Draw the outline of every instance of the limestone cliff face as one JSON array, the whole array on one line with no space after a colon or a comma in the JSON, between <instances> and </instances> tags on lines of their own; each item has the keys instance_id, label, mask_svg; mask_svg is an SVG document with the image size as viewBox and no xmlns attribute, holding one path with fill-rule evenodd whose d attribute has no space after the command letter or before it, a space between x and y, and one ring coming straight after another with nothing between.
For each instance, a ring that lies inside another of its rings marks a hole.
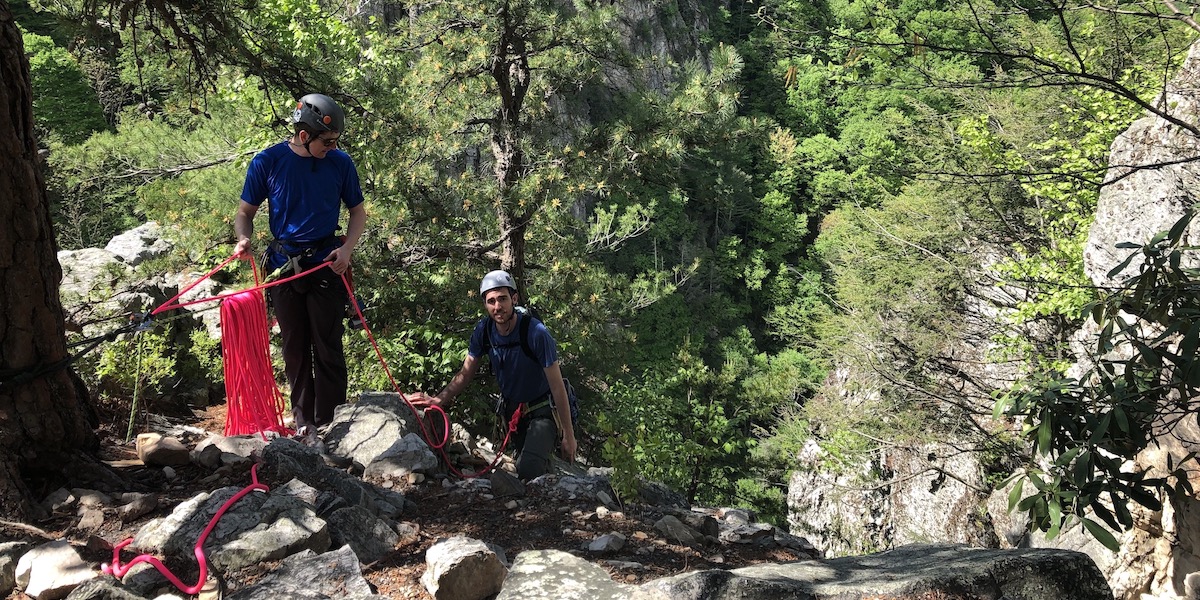
<instances>
[{"instance_id":1,"label":"limestone cliff face","mask_svg":"<svg viewBox=\"0 0 1200 600\"><path fill-rule=\"evenodd\" d=\"M832 556L889 548L916 541L955 542L994 547L1030 546L1066 548L1087 552L1104 573L1117 599L1170 598L1184 595L1187 575L1200 572L1200 501L1169 502L1161 512L1140 511L1134 514L1139 527L1120 536L1122 551L1113 555L1077 528L1048 543L1041 535L1026 535L1023 515L1007 515L1007 489L990 491L980 455L971 453L969 440L950 440L927 447L883 450L866 464L832 469L815 444L800 455L789 486L789 521L792 529ZM1084 254L1086 273L1098 286L1116 285L1107 273L1127 257L1130 251L1114 247L1121 242L1145 243L1157 233L1169 229L1200 195L1200 140L1190 130L1152 114L1135 122L1111 147L1108 172ZM947 342L946 354L952 361L935 379L947 394L958 394L957 401L983 406L991 402L980 390L1001 388L1015 373L988 360L988 322L1004 312L1006 291L982 282L964 305L960 340ZM1200 49L1195 47L1157 104L1185 123L1200 123ZM1137 461L1142 468L1162 467L1167 451L1179 456L1200 449L1200 429L1194 419L1160 440L1161 446L1143 454ZM826 393L843 395L851 408L870 376L844 366L828 383ZM1200 227L1193 227L1186 237L1191 244L1200 246ZM1084 330L1073 337L1085 344L1095 333ZM1200 266L1199 255L1191 265Z\"/></svg>"},{"instance_id":2,"label":"limestone cliff face","mask_svg":"<svg viewBox=\"0 0 1200 600\"><path fill-rule=\"evenodd\" d=\"M1098 285L1114 284L1106 273L1127 257L1130 251L1114 248L1120 242L1144 243L1156 234L1170 228L1182 215L1185 209L1194 205L1200 192L1200 165L1194 160L1200 156L1200 139L1186 129L1155 116L1147 116L1137 121L1115 140L1111 148L1106 184L1101 194L1084 254L1085 272ZM1157 103L1190 125L1200 123L1200 51L1194 45L1185 62ZM1200 228L1193 227L1187 238L1192 245L1200 243Z\"/></svg>"},{"instance_id":3,"label":"limestone cliff face","mask_svg":"<svg viewBox=\"0 0 1200 600\"><path fill-rule=\"evenodd\" d=\"M1147 116L1135 122L1111 147L1106 185L1100 196L1094 223L1090 231L1084 257L1086 273L1098 285L1116 285L1122 277L1109 278L1107 273L1127 257L1130 250L1114 247L1121 242L1145 243L1156 234L1169 229L1200 196L1200 138L1187 129L1158 116ZM1184 579L1200 569L1200 504L1194 499L1167 503L1162 511L1135 510L1136 529L1121 535L1122 551L1115 556L1105 552L1088 552L1095 556L1119 597L1135 598L1140 591L1167 597L1185 594ZM1186 124L1200 123L1200 46L1193 46L1184 63L1157 103ZM1165 469L1167 453L1180 457L1190 451L1200 450L1200 431L1195 420L1189 418L1158 439L1159 446L1143 453L1136 461L1141 469ZM1200 245L1200 228L1193 226L1185 236L1189 244ZM1192 254L1189 267L1200 266L1200 256ZM1078 537L1075 531L1065 541Z\"/></svg>"}]
</instances>

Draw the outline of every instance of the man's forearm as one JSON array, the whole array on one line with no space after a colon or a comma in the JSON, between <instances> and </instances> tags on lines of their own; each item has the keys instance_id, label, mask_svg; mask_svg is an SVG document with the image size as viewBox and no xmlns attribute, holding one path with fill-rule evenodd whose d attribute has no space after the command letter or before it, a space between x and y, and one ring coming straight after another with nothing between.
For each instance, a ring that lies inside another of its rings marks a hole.
<instances>
[{"instance_id":1,"label":"man's forearm","mask_svg":"<svg viewBox=\"0 0 1200 600\"><path fill-rule=\"evenodd\" d=\"M234 224L235 234L237 241L251 239L253 235L253 218L240 211L235 216Z\"/></svg>"},{"instance_id":2,"label":"man's forearm","mask_svg":"<svg viewBox=\"0 0 1200 600\"><path fill-rule=\"evenodd\" d=\"M442 399L443 403L448 407L455 399L465 388L469 380L466 374L462 371L459 371L446 386L437 396Z\"/></svg>"},{"instance_id":3,"label":"man's forearm","mask_svg":"<svg viewBox=\"0 0 1200 600\"><path fill-rule=\"evenodd\" d=\"M356 248L365 229L366 219L366 212L361 204L350 211L347 227L347 232L343 246L351 250Z\"/></svg>"}]
</instances>

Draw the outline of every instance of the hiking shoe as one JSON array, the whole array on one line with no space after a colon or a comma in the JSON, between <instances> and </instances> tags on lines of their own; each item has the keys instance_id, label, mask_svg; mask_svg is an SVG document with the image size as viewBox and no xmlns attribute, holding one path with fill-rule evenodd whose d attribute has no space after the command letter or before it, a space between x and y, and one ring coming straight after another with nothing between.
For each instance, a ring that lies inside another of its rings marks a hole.
<instances>
[{"instance_id":1,"label":"hiking shoe","mask_svg":"<svg viewBox=\"0 0 1200 600\"><path fill-rule=\"evenodd\" d=\"M319 436L316 428L310 425L303 425L296 431L295 439L305 446L324 452L324 445Z\"/></svg>"}]
</instances>

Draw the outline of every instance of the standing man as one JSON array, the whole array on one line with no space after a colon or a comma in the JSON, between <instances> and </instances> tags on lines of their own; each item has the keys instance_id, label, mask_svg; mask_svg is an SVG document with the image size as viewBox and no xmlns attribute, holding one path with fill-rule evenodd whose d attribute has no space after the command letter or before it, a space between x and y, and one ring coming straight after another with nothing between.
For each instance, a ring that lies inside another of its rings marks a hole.
<instances>
[{"instance_id":1,"label":"standing man","mask_svg":"<svg viewBox=\"0 0 1200 600\"><path fill-rule=\"evenodd\" d=\"M555 341L541 321L514 309L518 302L516 283L507 271L497 270L488 273L482 280L480 291L488 315L477 324L470 338L467 356L461 369L441 392L432 397L424 395L413 403L417 406L439 406L445 411L474 378L486 353L497 378L504 403L504 423L508 422L519 405L525 404L514 442L517 453L517 476L528 481L551 470L550 458L557 440L561 435L561 452L565 460L574 461L577 446L567 394L557 354Z\"/></svg>"},{"instance_id":2,"label":"standing man","mask_svg":"<svg viewBox=\"0 0 1200 600\"><path fill-rule=\"evenodd\" d=\"M256 155L250 163L234 224L237 239L236 256L252 259L253 219L264 199L269 204L269 226L273 238L265 252L265 262L270 272L286 267L285 275L296 274L327 261L332 264L301 278L268 289L281 332L283 356L296 429L305 444L319 446L317 427L330 423L335 407L347 401L348 373L342 345L343 325L347 295L341 276L350 267L351 255L364 230L366 217L358 174L351 158L337 147L346 120L342 108L325 94L308 94L298 101L293 115L294 131L290 139L267 148ZM344 240L336 235L342 205L349 210L348 226Z\"/></svg>"}]
</instances>

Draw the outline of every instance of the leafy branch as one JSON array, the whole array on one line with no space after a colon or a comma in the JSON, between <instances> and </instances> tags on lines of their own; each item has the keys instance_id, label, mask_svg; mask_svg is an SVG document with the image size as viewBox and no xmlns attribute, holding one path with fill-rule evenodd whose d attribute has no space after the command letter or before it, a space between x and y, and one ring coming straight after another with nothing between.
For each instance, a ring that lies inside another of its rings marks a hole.
<instances>
[{"instance_id":1,"label":"leafy branch","mask_svg":"<svg viewBox=\"0 0 1200 600\"><path fill-rule=\"evenodd\" d=\"M1140 259L1136 274L1128 277L1122 290L1106 295L1088 307L1089 316L1098 329L1091 366L1079 377L1063 377L1053 373L1036 374L1001 396L995 407L995 417L1006 415L1023 422L1023 432L1033 451L1009 498L1009 508L1028 513L1032 527L1046 532L1051 539L1078 520L1093 537L1115 552L1119 549L1116 537L1089 516L1095 516L1112 530L1124 531L1134 527L1133 502L1153 511L1161 510L1164 496L1179 498L1194 494L1187 472L1197 456L1185 448L1200 441L1187 438L1182 422L1195 414L1195 397L1200 388L1200 288L1199 271L1184 260L1194 249L1184 238L1196 213L1189 211L1169 230L1159 233L1145 245L1122 243L1117 247L1134 251L1107 274L1112 279ZM1169 438L1183 442L1182 457L1166 447L1166 473L1147 467L1128 468L1141 453ZM1025 483L1033 484L1035 491L1024 497Z\"/></svg>"}]
</instances>

